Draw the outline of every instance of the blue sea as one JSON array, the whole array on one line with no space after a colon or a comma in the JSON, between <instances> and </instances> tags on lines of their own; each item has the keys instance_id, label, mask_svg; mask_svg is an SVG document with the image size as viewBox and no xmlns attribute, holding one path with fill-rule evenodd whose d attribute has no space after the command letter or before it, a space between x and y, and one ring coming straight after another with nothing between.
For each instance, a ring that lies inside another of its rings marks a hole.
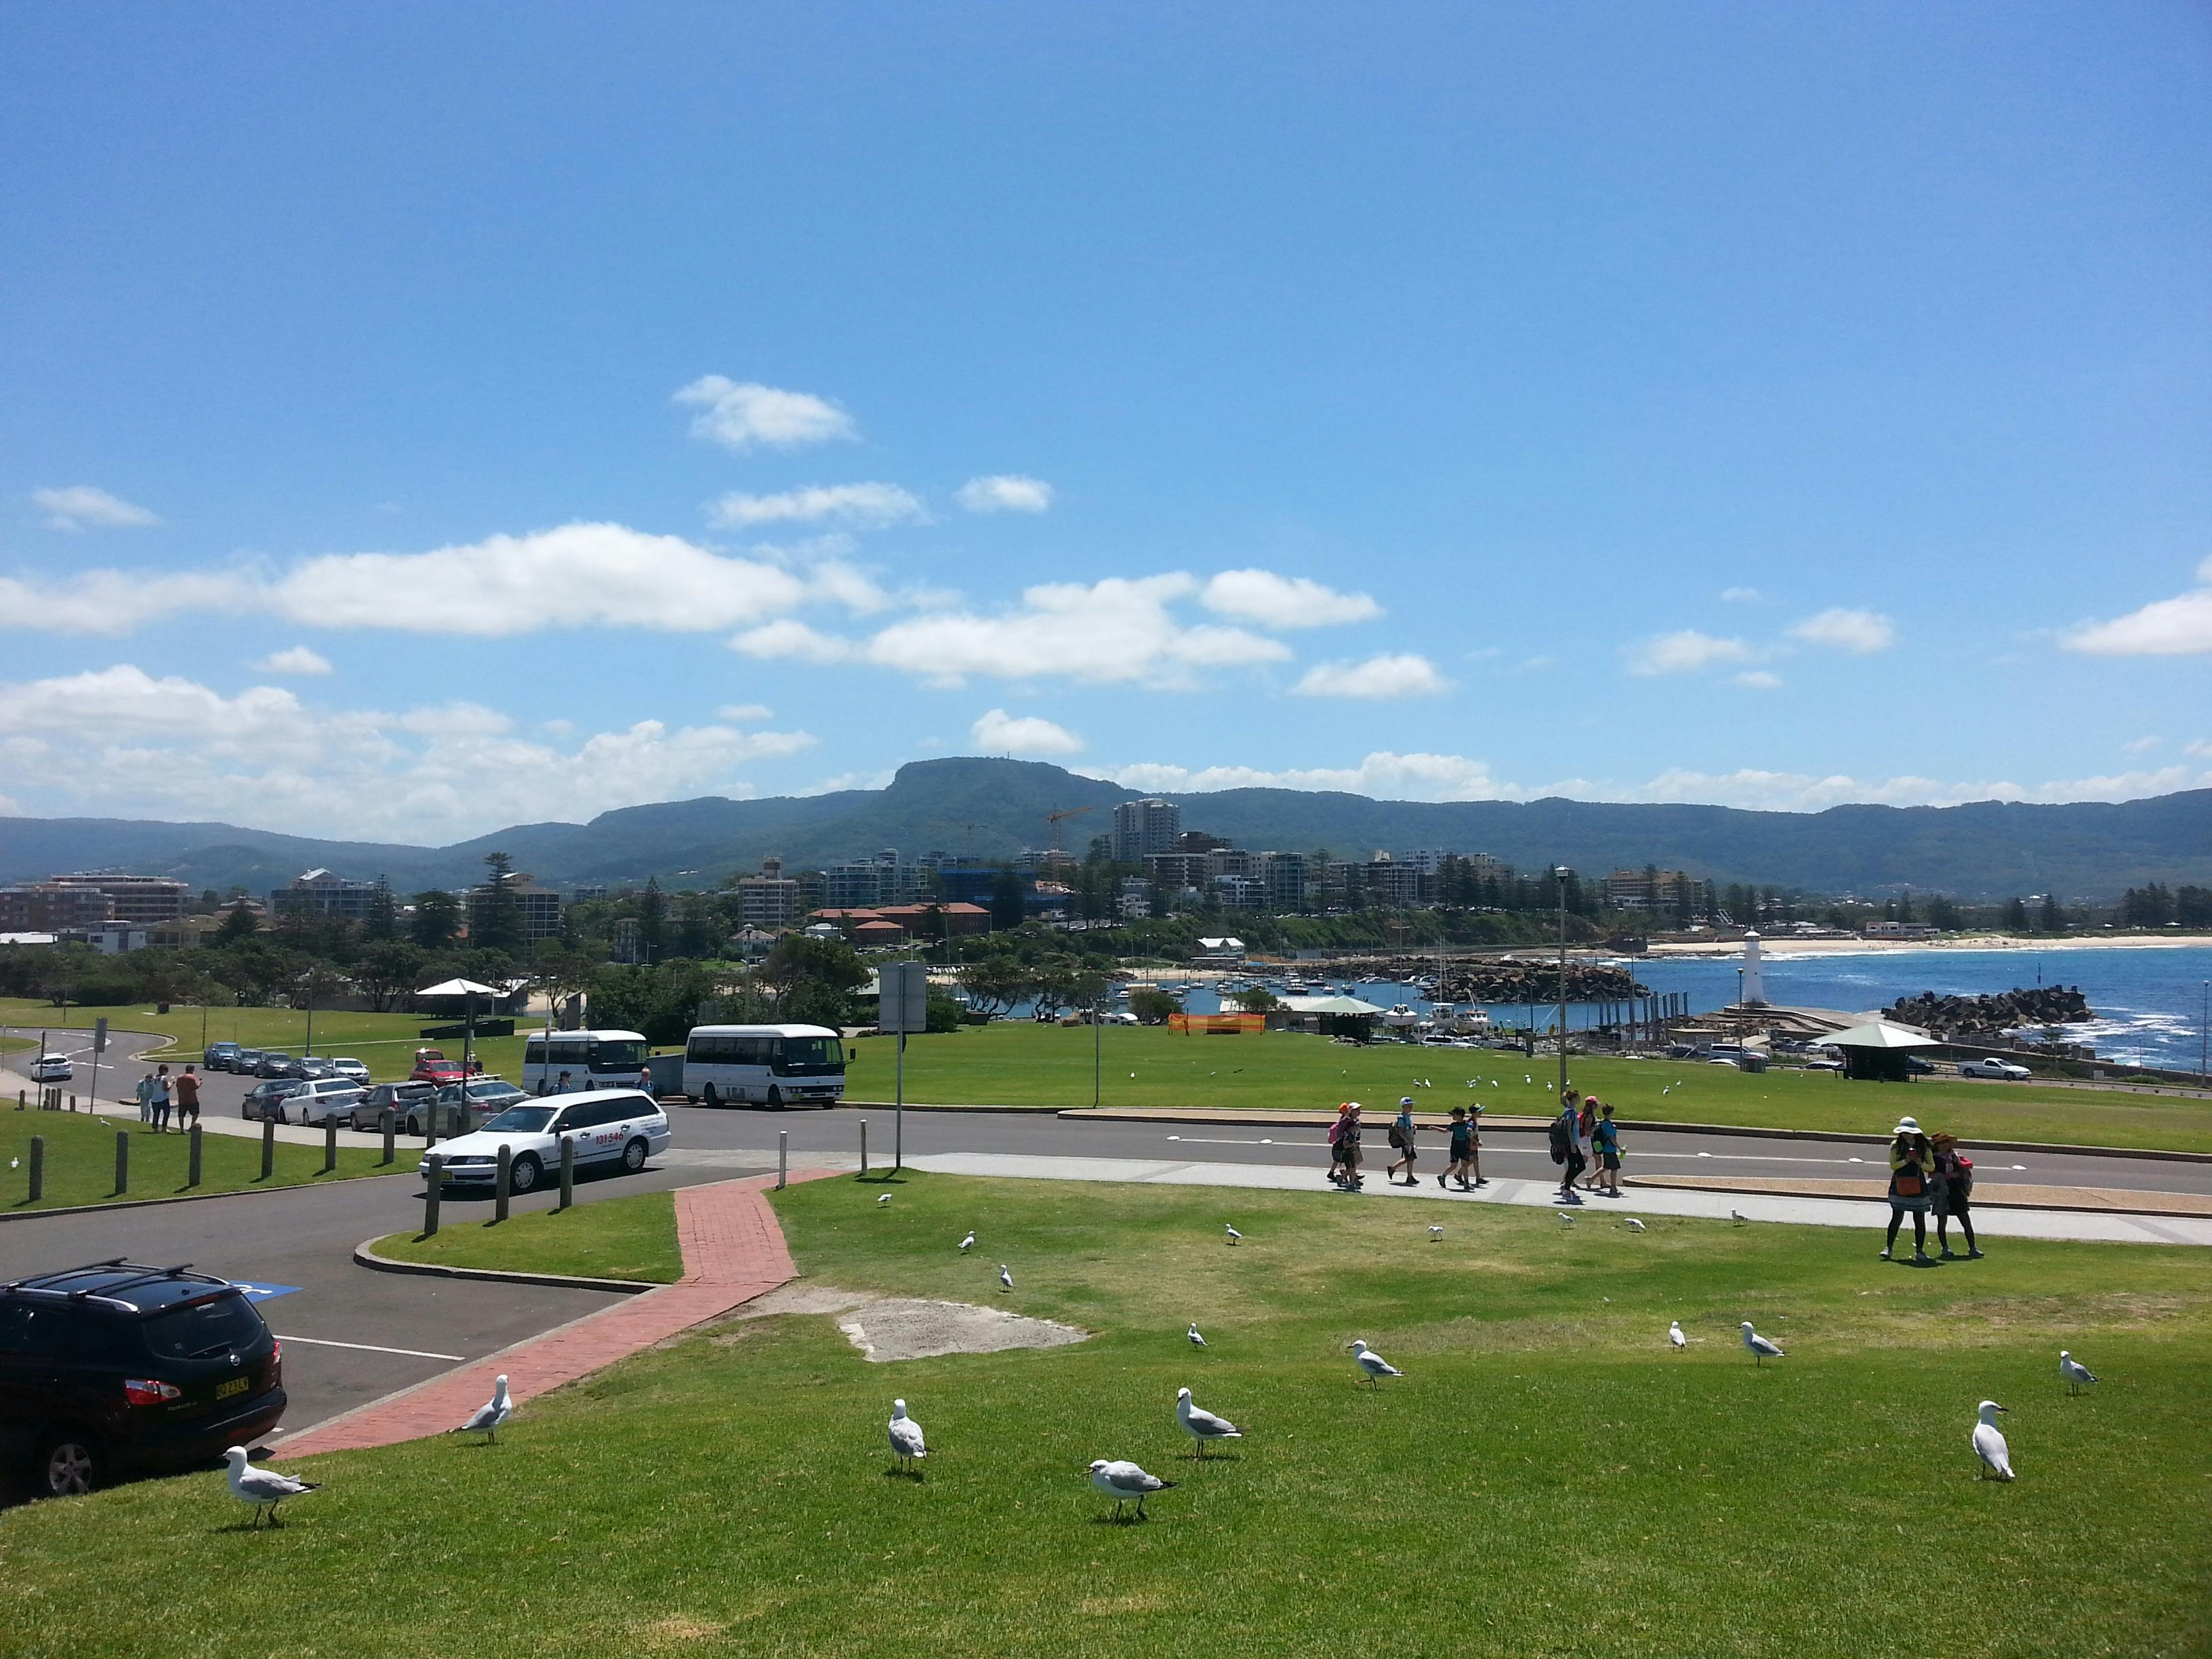
<instances>
[{"instance_id":1,"label":"blue sea","mask_svg":"<svg viewBox=\"0 0 2212 1659\"><path fill-rule=\"evenodd\" d=\"M2206 985L2212 981L2212 947L2161 949L2032 947L1978 951L1942 950L1854 952L1841 945L1833 953L1765 958L1764 975L1768 1002L1859 1012L1875 1010L1917 994L1985 994L2040 984L2077 988L2097 1017L2091 1024L2066 1027L2068 1039L2091 1043L2102 1057L2129 1063L2196 1070L2199 1066ZM1736 1000L1740 956L1710 959L1622 959L1654 994L1686 994L1692 1012L1710 1012ZM1429 1005L1407 986L1389 981L1352 983L1352 994L1386 1008L1401 1002L1425 1012ZM1181 1000L1192 1012L1217 1012L1220 1002L1210 987L1186 992ZM1517 1027L1531 1018L1527 1004L1488 1006L1492 1020ZM1595 1006L1570 1004L1568 1022L1577 1030L1595 1021ZM1549 1023L1553 1011L1540 1004L1534 1014L1539 1025ZM1310 979L1322 964L1306 964Z\"/></svg>"}]
</instances>

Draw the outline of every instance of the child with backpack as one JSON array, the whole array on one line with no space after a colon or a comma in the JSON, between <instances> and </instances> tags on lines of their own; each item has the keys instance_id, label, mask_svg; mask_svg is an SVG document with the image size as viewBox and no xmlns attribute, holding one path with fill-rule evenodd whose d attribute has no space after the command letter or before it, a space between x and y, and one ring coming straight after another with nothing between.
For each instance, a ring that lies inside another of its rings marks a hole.
<instances>
[{"instance_id":1,"label":"child with backpack","mask_svg":"<svg viewBox=\"0 0 2212 1659\"><path fill-rule=\"evenodd\" d=\"M1570 1087L1562 1096L1562 1110L1549 1126L1549 1149L1553 1161L1564 1168L1558 1196L1560 1202L1577 1205L1582 1201L1575 1191L1575 1183L1587 1165L1580 1129L1578 1113L1579 1093Z\"/></svg>"},{"instance_id":2,"label":"child with backpack","mask_svg":"<svg viewBox=\"0 0 2212 1659\"><path fill-rule=\"evenodd\" d=\"M1479 1171L1479 1137L1476 1133L1477 1126L1465 1106L1452 1107L1449 1123L1443 1128L1449 1135L1447 1170L1437 1176L1438 1186L1449 1189L1449 1180L1455 1178L1462 1191L1489 1184ZM1481 1109L1478 1106L1473 1109L1478 1115Z\"/></svg>"},{"instance_id":3,"label":"child with backpack","mask_svg":"<svg viewBox=\"0 0 2212 1659\"><path fill-rule=\"evenodd\" d=\"M1331 1147L1331 1164L1328 1179L1345 1191L1356 1190L1363 1184L1358 1174L1360 1103L1350 1101L1340 1105L1339 1119L1330 1127L1328 1138Z\"/></svg>"},{"instance_id":4,"label":"child with backpack","mask_svg":"<svg viewBox=\"0 0 2212 1659\"><path fill-rule=\"evenodd\" d=\"M1395 1174L1402 1166L1406 1176L1404 1184L1413 1187L1419 1183L1414 1171L1417 1130L1413 1117L1413 1103L1411 1097L1401 1097L1398 1115L1390 1126L1388 1135L1389 1146L1401 1155L1386 1166L1386 1179L1396 1185Z\"/></svg>"}]
</instances>

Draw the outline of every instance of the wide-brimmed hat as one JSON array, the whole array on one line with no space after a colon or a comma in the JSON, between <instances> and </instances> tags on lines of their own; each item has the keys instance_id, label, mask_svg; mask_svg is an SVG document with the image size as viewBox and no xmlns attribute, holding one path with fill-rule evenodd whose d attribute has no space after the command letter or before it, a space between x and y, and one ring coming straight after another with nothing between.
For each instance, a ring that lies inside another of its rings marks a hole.
<instances>
[{"instance_id":1,"label":"wide-brimmed hat","mask_svg":"<svg viewBox=\"0 0 2212 1659\"><path fill-rule=\"evenodd\" d=\"M1412 1107L1414 1103L1413 1097L1401 1097L1399 1104L1402 1107Z\"/></svg>"},{"instance_id":2,"label":"wide-brimmed hat","mask_svg":"<svg viewBox=\"0 0 2212 1659\"><path fill-rule=\"evenodd\" d=\"M1893 1135L1919 1134L1923 1132L1915 1117L1906 1116L1901 1118L1893 1132Z\"/></svg>"}]
</instances>

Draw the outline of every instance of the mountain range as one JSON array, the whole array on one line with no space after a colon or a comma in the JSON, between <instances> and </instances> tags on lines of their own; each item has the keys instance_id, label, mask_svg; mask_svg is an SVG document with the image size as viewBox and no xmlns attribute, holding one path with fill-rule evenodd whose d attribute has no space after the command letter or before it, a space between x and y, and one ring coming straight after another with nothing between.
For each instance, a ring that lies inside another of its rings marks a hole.
<instances>
[{"instance_id":1,"label":"mountain range","mask_svg":"<svg viewBox=\"0 0 2212 1659\"><path fill-rule=\"evenodd\" d=\"M1348 793L1248 788L1178 795L1184 823L1250 848L1328 849L1338 858L1419 848L1488 853L1522 870L1562 862L1591 873L1651 864L1714 880L1876 896L1907 887L1978 900L2054 890L2063 899L2107 899L2148 882L2212 884L2212 789L2124 802L2051 805L1986 802L1942 807L1838 806L1815 813L1758 811L1711 805L1540 800L1431 803L1378 800ZM1046 763L991 758L943 758L907 763L884 788L745 800L714 797L617 809L581 823L524 823L445 847L312 839L218 823L92 818L0 818L0 882L101 868L177 877L198 888L267 890L318 866L358 879L386 875L398 891L464 885L481 878L484 854L500 849L548 885L621 884L658 876L665 886L710 885L773 854L796 869L896 848L908 859L934 850L1000 858L1051 842L1046 814L1082 812L1060 823L1067 848L1081 854L1133 790Z\"/></svg>"}]
</instances>

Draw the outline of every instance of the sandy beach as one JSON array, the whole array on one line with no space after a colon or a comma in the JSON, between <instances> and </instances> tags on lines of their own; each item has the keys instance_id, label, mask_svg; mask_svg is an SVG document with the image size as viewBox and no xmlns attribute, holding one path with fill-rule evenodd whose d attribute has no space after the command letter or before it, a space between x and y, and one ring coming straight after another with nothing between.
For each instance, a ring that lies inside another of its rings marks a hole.
<instances>
[{"instance_id":1,"label":"sandy beach","mask_svg":"<svg viewBox=\"0 0 2212 1659\"><path fill-rule=\"evenodd\" d=\"M1969 934L1918 939L1762 937L1762 953L1770 959L1795 957L1880 954L1936 951L2010 951L2033 953L2081 949L2179 949L2212 945L2212 938L2195 933L2167 937L2148 934L2079 935L2045 939L1990 934ZM1742 954L1742 936L1650 943L1645 954L1650 957L1735 957Z\"/></svg>"}]
</instances>

